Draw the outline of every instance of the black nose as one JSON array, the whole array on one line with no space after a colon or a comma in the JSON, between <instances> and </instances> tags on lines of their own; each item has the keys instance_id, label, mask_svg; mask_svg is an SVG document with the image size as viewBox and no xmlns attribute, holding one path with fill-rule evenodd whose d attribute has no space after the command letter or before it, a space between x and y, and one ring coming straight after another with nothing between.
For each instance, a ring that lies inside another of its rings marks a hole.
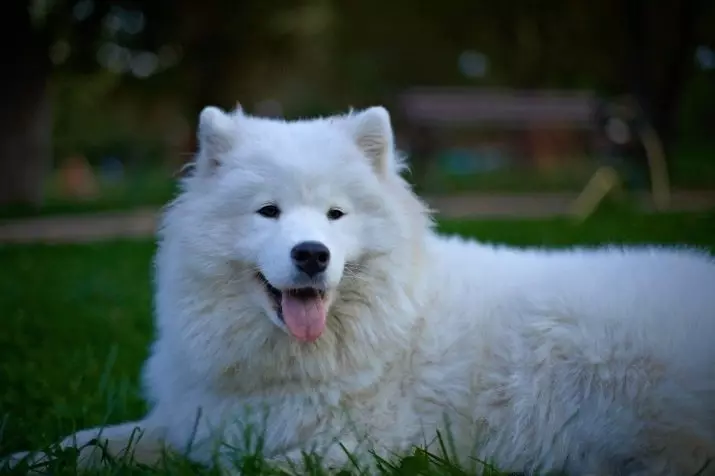
<instances>
[{"instance_id":1,"label":"black nose","mask_svg":"<svg viewBox=\"0 0 715 476\"><path fill-rule=\"evenodd\" d=\"M294 246L291 251L291 257L296 267L311 277L321 272L325 271L328 265L330 257L330 250L323 244L316 241L305 241Z\"/></svg>"}]
</instances>

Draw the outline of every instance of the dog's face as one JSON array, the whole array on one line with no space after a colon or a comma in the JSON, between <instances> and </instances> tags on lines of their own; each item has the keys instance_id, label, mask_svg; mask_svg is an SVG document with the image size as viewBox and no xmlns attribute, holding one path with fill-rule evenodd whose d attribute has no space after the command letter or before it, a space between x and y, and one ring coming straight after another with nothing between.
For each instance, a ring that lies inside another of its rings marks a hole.
<instances>
[{"instance_id":1,"label":"dog's face","mask_svg":"<svg viewBox=\"0 0 715 476\"><path fill-rule=\"evenodd\" d=\"M331 308L347 288L360 285L366 263L404 244L406 237L404 214L388 192L399 171L393 155L392 132L388 114L383 108L372 108L357 114L307 121L286 122L248 117L240 111L227 114L215 108L206 108L201 115L199 132L200 146L194 175L187 180L183 197L185 239L197 243L190 248L203 256L197 259L210 271L212 263L229 262L241 279L233 279L254 307L261 310L272 323L302 341L315 341L325 331Z\"/></svg>"}]
</instances>

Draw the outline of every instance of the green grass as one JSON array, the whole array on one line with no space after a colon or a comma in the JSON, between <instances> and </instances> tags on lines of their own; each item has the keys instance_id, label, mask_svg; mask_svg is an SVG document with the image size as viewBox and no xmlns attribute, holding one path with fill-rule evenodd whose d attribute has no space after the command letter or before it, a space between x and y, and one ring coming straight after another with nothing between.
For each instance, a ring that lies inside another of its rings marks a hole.
<instances>
[{"instance_id":1,"label":"green grass","mask_svg":"<svg viewBox=\"0 0 715 476\"><path fill-rule=\"evenodd\" d=\"M152 336L150 270L154 244L149 241L122 241L85 245L17 245L0 247L0 414L1 419L0 456L14 451L41 447L79 428L140 417L146 408L138 392L138 374ZM698 245L715 249L715 213L702 214L653 216L622 214L601 214L580 226L563 219L523 221L471 221L442 223L443 230L479 237L484 240L519 245L562 246L575 244L594 245L602 243L661 243ZM461 474L448 463L428 463L430 456L418 453L401 461L402 466L385 472L394 474ZM196 474L197 469L175 459L170 467L156 474ZM119 465L107 474L129 474L129 468ZM266 474L266 469L249 469L243 474ZM74 474L71 464L55 474ZM245 464L257 464L255 459ZM145 474L138 470L131 474Z\"/></svg>"}]
</instances>

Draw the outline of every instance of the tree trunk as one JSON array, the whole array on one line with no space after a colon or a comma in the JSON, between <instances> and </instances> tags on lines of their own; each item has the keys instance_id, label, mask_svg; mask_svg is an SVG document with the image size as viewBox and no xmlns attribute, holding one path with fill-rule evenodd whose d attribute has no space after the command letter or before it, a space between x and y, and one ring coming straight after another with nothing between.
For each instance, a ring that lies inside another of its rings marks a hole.
<instances>
[{"instance_id":1,"label":"tree trunk","mask_svg":"<svg viewBox=\"0 0 715 476\"><path fill-rule=\"evenodd\" d=\"M45 39L33 27L26 2L11 1L4 8L0 30L0 55L3 73L0 77L0 161L3 170L0 174L0 205L17 204L40 206L44 197L43 191L46 177L51 161L50 141L51 137L51 123L50 104L47 86L50 68Z\"/></svg>"},{"instance_id":2,"label":"tree trunk","mask_svg":"<svg viewBox=\"0 0 715 476\"><path fill-rule=\"evenodd\" d=\"M667 151L676 140L677 124L680 103L685 85L692 73L694 52L696 47L697 38L696 33L696 21L700 10L699 0L679 0L677 8L678 18L673 19L675 26L675 43L665 64L666 72L662 84L658 91L658 98L654 98L653 115L652 119L654 127Z\"/></svg>"},{"instance_id":3,"label":"tree trunk","mask_svg":"<svg viewBox=\"0 0 715 476\"><path fill-rule=\"evenodd\" d=\"M675 139L678 112L683 89L689 77L696 40L695 25L701 4L699 0L674 0L675 11L669 21L672 28L667 34L674 40L672 44L653 52L660 45L655 35L666 34L658 28L653 28L651 23L654 17L669 9L653 10L664 6L653 4L647 0L624 0L627 42L626 69L628 76L628 87L657 133L666 150L670 149Z\"/></svg>"},{"instance_id":4,"label":"tree trunk","mask_svg":"<svg viewBox=\"0 0 715 476\"><path fill-rule=\"evenodd\" d=\"M649 64L647 60L648 48L647 16L648 0L624 0L623 4L626 30L626 53L625 58L626 62L625 69L627 76L627 87L649 120L652 116L652 108L651 99L653 95L652 85L648 80L650 76Z\"/></svg>"},{"instance_id":5,"label":"tree trunk","mask_svg":"<svg viewBox=\"0 0 715 476\"><path fill-rule=\"evenodd\" d=\"M225 30L227 25L221 23L230 20L242 3L236 1L230 13L224 10L225 2L198 2L191 0L181 0L177 5L180 39L184 46L183 77L185 81L183 94L190 99L186 104L187 108L186 112L187 118L193 132L188 139L187 151L194 153L198 147L196 131L200 111L206 106L217 106L225 109L234 107L236 98L230 101L225 101L225 73L228 62L238 60L234 45L227 40Z\"/></svg>"}]
</instances>

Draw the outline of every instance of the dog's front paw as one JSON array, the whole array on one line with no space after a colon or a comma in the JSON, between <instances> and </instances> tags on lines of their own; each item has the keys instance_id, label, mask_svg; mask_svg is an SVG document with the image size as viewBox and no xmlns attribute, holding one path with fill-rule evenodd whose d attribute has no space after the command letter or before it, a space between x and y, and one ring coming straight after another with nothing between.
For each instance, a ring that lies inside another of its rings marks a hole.
<instances>
[{"instance_id":1,"label":"dog's front paw","mask_svg":"<svg viewBox=\"0 0 715 476\"><path fill-rule=\"evenodd\" d=\"M44 451L26 451L14 453L7 457L0 459L0 469L18 470L22 469L27 474L44 474L56 464L61 464L64 460L71 466L79 468L95 468L102 464L104 459L102 447L94 441L89 441L81 446L70 445L63 442Z\"/></svg>"},{"instance_id":2,"label":"dog's front paw","mask_svg":"<svg viewBox=\"0 0 715 476\"><path fill-rule=\"evenodd\" d=\"M45 474L48 464L54 459L45 452L37 451L35 452L25 451L14 453L6 457L0 458L0 470L12 470L16 471L23 470L25 474Z\"/></svg>"},{"instance_id":3,"label":"dog's front paw","mask_svg":"<svg viewBox=\"0 0 715 476\"><path fill-rule=\"evenodd\" d=\"M10 455L0 458L0 469L15 469L20 465L25 463L30 464L31 460L31 453L27 451L17 452Z\"/></svg>"},{"instance_id":4,"label":"dog's front paw","mask_svg":"<svg viewBox=\"0 0 715 476\"><path fill-rule=\"evenodd\" d=\"M120 451L110 446L119 446L124 442L113 442L104 436L101 429L89 429L78 432L47 448L43 451L26 451L14 453L5 458L0 458L0 468L5 468L17 470L23 470L31 474L44 473L58 465L66 465L80 469L97 469L110 461L125 457L127 450Z\"/></svg>"}]
</instances>

